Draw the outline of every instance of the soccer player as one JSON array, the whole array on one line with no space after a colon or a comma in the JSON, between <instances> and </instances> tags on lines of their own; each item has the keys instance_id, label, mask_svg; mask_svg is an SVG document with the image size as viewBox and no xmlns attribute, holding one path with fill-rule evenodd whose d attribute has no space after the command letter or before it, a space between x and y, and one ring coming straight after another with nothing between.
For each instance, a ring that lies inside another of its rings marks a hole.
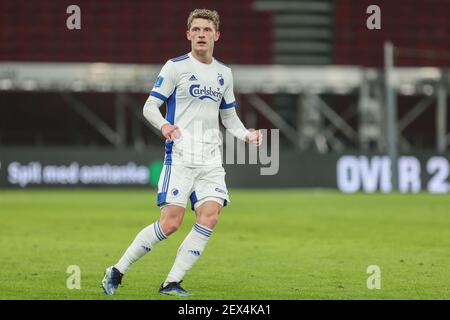
<instances>
[{"instance_id":1,"label":"soccer player","mask_svg":"<svg viewBox=\"0 0 450 320\"><path fill-rule=\"evenodd\" d=\"M213 57L214 43L220 39L218 12L205 9L196 9L188 16L186 36L191 43L191 52L166 62L157 78L143 109L144 117L166 137L164 167L159 180L157 202L161 212L159 220L141 230L123 255L115 265L106 269L102 283L102 288L107 295L113 295L132 264L177 230L182 223L188 198L196 215L196 223L179 247L173 266L159 290L161 294L181 296L191 295L179 285L183 278L199 258L212 234L221 210L229 201L220 149L221 143L219 132L219 114L226 129L236 137L249 143L261 146L262 135L259 130L250 132L244 127L235 110L236 103L233 91L233 81L231 69L220 62ZM167 106L166 118L162 116L159 108L165 102Z\"/></svg>"}]
</instances>

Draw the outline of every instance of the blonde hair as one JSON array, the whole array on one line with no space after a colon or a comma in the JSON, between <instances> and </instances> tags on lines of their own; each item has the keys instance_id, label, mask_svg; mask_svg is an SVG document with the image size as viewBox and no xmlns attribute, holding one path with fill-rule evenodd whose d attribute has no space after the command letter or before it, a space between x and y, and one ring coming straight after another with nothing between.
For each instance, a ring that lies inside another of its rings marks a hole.
<instances>
[{"instance_id":1,"label":"blonde hair","mask_svg":"<svg viewBox=\"0 0 450 320\"><path fill-rule=\"evenodd\" d=\"M197 18L200 18L212 21L214 25L216 31L219 31L219 28L220 20L218 12L214 10L202 9L196 9L191 12L190 13L187 22L188 31L190 28L193 20Z\"/></svg>"}]
</instances>

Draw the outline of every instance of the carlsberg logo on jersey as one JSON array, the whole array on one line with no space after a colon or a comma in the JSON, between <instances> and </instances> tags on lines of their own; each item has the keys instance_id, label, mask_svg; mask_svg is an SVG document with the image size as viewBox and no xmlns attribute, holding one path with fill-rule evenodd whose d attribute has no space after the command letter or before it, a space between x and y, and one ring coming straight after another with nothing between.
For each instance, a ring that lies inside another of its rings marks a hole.
<instances>
[{"instance_id":1,"label":"carlsberg logo on jersey","mask_svg":"<svg viewBox=\"0 0 450 320\"><path fill-rule=\"evenodd\" d=\"M221 101L222 97L222 93L219 91L214 91L211 87L207 88L206 86L203 86L203 88L200 88L200 85L196 84L192 84L189 89L189 93L194 97L197 97L202 100L205 99L209 99L213 101L217 102Z\"/></svg>"}]
</instances>

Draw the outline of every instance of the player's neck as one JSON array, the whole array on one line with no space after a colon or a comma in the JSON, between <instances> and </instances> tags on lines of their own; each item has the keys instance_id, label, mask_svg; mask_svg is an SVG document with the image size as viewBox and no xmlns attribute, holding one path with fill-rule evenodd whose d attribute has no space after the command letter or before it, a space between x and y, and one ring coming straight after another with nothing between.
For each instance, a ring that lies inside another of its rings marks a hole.
<instances>
[{"instance_id":1,"label":"player's neck","mask_svg":"<svg viewBox=\"0 0 450 320\"><path fill-rule=\"evenodd\" d=\"M192 50L191 53L194 58L200 62L206 64L211 64L213 60L212 56L212 52L198 52L194 50Z\"/></svg>"}]
</instances>

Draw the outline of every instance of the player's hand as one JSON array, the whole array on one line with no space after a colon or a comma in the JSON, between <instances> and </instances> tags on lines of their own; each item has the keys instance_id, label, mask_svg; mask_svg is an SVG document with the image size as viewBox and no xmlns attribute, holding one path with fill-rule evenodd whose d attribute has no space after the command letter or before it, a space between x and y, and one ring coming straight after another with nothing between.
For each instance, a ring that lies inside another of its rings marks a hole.
<instances>
[{"instance_id":1,"label":"player's hand","mask_svg":"<svg viewBox=\"0 0 450 320\"><path fill-rule=\"evenodd\" d=\"M181 132L178 126L169 124L164 124L161 128L162 135L168 140L170 141L174 141L176 139L180 138L181 134Z\"/></svg>"},{"instance_id":2,"label":"player's hand","mask_svg":"<svg viewBox=\"0 0 450 320\"><path fill-rule=\"evenodd\" d=\"M262 144L263 136L260 130L256 130L256 131L251 132L246 135L246 142L250 144L254 144L259 147Z\"/></svg>"}]
</instances>

